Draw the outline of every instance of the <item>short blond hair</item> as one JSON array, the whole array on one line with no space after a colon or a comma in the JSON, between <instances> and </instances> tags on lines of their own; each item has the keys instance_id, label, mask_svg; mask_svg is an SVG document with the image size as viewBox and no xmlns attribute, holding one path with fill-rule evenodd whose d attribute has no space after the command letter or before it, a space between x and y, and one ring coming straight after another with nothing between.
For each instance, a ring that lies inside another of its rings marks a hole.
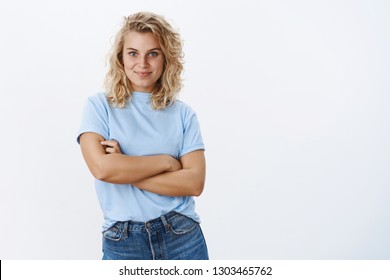
<instances>
[{"instance_id":1,"label":"short blond hair","mask_svg":"<svg viewBox=\"0 0 390 280\"><path fill-rule=\"evenodd\" d=\"M175 101L182 86L181 74L183 69L183 62L182 41L178 32L174 31L172 27L162 16L148 12L139 12L124 18L123 25L117 34L111 51L109 55L109 69L106 75L105 82L106 93L108 102L114 106L121 108L127 105L131 100L131 93L133 89L130 82L125 73L123 61L123 51L125 38L129 31L143 32L150 32L158 39L164 58L164 67L163 72L156 84L151 96L152 107L157 110L165 108Z\"/></svg>"}]
</instances>

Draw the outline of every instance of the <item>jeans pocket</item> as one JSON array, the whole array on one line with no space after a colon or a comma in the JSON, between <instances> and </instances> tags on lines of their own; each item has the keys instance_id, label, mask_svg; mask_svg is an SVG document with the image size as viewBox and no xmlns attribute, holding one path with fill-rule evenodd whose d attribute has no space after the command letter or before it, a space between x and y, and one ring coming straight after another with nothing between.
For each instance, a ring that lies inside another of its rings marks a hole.
<instances>
[{"instance_id":1,"label":"jeans pocket","mask_svg":"<svg viewBox=\"0 0 390 280\"><path fill-rule=\"evenodd\" d=\"M176 217L171 220L169 224L171 229L174 234L181 235L188 233L195 229L198 225L198 223L192 219L186 216L179 214L178 213Z\"/></svg>"},{"instance_id":2,"label":"jeans pocket","mask_svg":"<svg viewBox=\"0 0 390 280\"><path fill-rule=\"evenodd\" d=\"M111 227L110 228L103 232L103 236L108 239L114 241L120 241L122 237L123 233L123 229L118 227L116 226L118 225L115 225Z\"/></svg>"}]
</instances>

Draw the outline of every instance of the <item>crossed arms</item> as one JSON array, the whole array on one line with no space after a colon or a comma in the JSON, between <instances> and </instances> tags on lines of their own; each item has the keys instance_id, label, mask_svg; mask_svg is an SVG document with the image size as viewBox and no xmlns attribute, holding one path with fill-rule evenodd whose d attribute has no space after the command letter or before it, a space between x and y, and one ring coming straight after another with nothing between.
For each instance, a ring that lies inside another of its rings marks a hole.
<instances>
[{"instance_id":1,"label":"crossed arms","mask_svg":"<svg viewBox=\"0 0 390 280\"><path fill-rule=\"evenodd\" d=\"M102 136L96 133L88 132L80 135L80 145L84 159L91 173L96 179L107 182L117 184L132 184L140 189L162 195L171 196L199 196L203 191L205 180L205 158L203 150L197 150L189 153L183 156L178 160L168 155L140 156L129 156L121 153L119 143L113 140L106 141Z\"/></svg>"}]
</instances>

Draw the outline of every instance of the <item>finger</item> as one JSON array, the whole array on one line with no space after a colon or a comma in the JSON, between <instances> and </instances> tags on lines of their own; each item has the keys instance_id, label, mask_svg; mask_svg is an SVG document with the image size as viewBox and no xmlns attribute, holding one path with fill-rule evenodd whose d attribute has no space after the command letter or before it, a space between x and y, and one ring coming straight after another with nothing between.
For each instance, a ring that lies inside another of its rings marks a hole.
<instances>
[{"instance_id":1,"label":"finger","mask_svg":"<svg viewBox=\"0 0 390 280\"><path fill-rule=\"evenodd\" d=\"M121 153L121 149L119 145L119 144L112 143L108 143L102 142L104 143L100 143L106 148L111 148L115 150L116 152Z\"/></svg>"},{"instance_id":2,"label":"finger","mask_svg":"<svg viewBox=\"0 0 390 280\"><path fill-rule=\"evenodd\" d=\"M111 146L119 146L119 142L117 140L111 139L109 140L108 140L100 142L102 145Z\"/></svg>"},{"instance_id":3,"label":"finger","mask_svg":"<svg viewBox=\"0 0 390 280\"><path fill-rule=\"evenodd\" d=\"M120 152L116 149L111 147L106 147L105 151L107 152L105 153L111 154L115 153L119 153Z\"/></svg>"}]
</instances>

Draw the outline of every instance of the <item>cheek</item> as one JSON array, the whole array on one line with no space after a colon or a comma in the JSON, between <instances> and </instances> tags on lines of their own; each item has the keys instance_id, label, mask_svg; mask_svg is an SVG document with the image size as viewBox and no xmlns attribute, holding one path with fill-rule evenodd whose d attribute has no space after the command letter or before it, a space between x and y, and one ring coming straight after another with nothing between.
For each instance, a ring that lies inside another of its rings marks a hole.
<instances>
[{"instance_id":1,"label":"cheek","mask_svg":"<svg viewBox=\"0 0 390 280\"><path fill-rule=\"evenodd\" d=\"M164 66L164 61L162 60L160 61L158 61L155 66L155 68L159 69L159 72L163 72Z\"/></svg>"},{"instance_id":2,"label":"cheek","mask_svg":"<svg viewBox=\"0 0 390 280\"><path fill-rule=\"evenodd\" d=\"M133 68L133 63L130 61L125 59L124 58L123 63L125 69L129 69Z\"/></svg>"}]
</instances>

